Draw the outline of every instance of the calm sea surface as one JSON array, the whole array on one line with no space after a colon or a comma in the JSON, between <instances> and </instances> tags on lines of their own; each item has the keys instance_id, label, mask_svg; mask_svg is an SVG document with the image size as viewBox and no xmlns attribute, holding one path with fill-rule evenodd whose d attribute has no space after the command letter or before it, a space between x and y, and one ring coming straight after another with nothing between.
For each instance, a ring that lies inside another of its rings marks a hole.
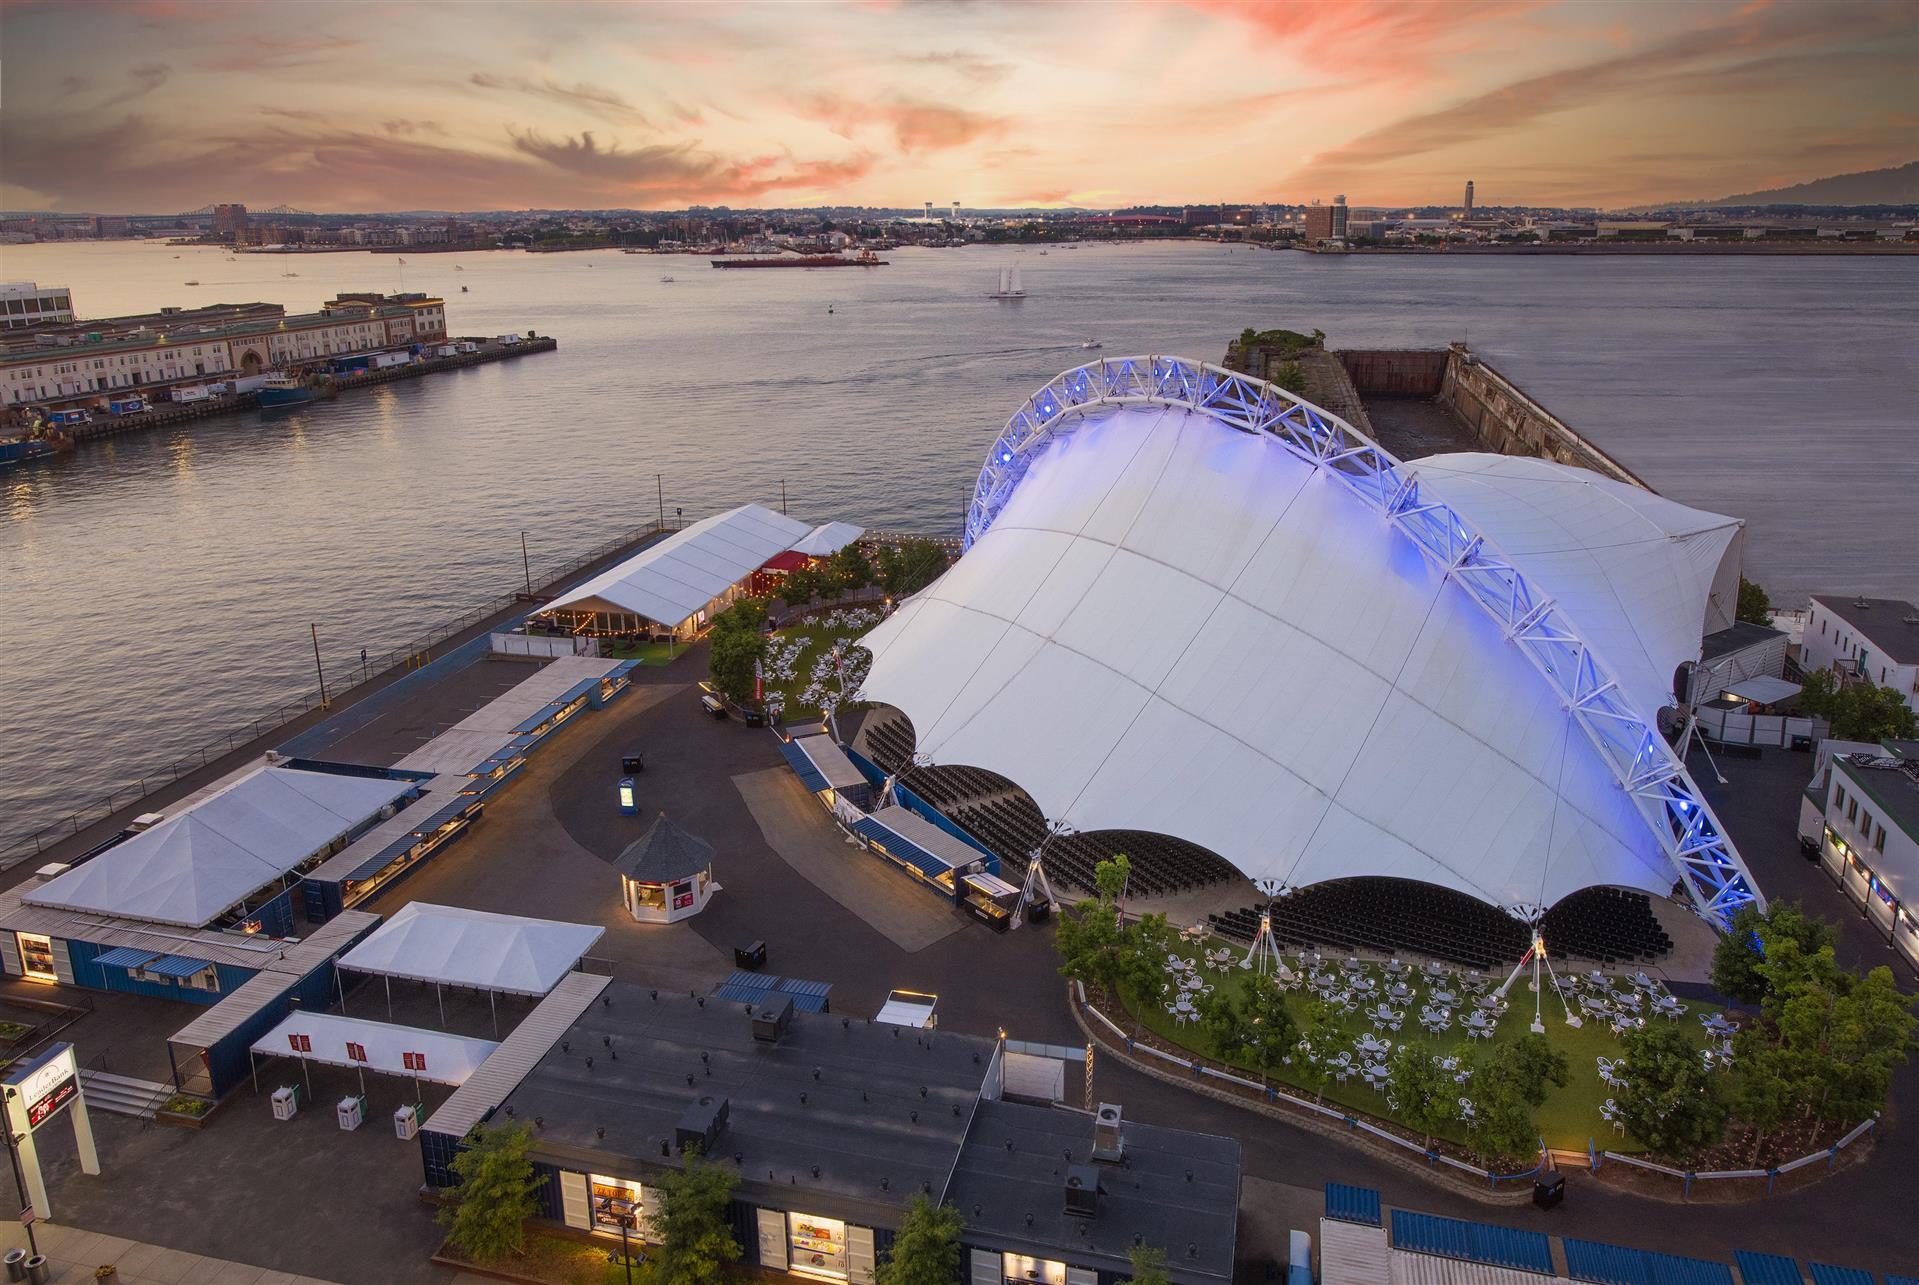
<instances>
[{"instance_id":1,"label":"calm sea surface","mask_svg":"<svg viewBox=\"0 0 1919 1285\"><path fill-rule=\"evenodd\" d=\"M693 518L748 500L777 503L783 478L794 515L894 529L956 532L984 449L1007 416L1044 379L1087 358L1079 342L1097 334L1107 356L1152 351L1216 360L1243 325L1325 329L1333 346L1436 346L1460 337L1670 497L1748 520L1747 569L1784 601L1821 589L1912 595L1918 590L1919 261L1907 258L1549 259L1322 257L1192 245L1055 250L904 250L880 270L714 272L703 259L595 254L319 255L290 259L113 243L0 248L4 277L70 287L82 314L113 315L193 302L270 300L304 311L341 289L419 289L445 294L456 334L535 330L560 338L559 352L386 386L281 418L237 415L105 444L0 479L0 847L313 684L308 622L317 622L330 673L356 671L360 647L379 653L519 582L522 529L538 566L556 564L656 515L655 473L664 474L665 506ZM1021 265L1030 299L999 305L981 297L1004 263Z\"/></svg>"}]
</instances>

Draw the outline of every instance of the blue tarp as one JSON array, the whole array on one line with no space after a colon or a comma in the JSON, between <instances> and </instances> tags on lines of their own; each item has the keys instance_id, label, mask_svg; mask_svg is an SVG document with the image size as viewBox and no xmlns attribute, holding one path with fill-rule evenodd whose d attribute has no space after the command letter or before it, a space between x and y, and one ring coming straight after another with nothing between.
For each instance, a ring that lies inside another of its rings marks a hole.
<instances>
[{"instance_id":1,"label":"blue tarp","mask_svg":"<svg viewBox=\"0 0 1919 1285\"><path fill-rule=\"evenodd\" d=\"M1733 1285L1732 1272L1726 1265L1709 1261L1651 1252L1629 1247L1565 1238L1563 1242L1570 1279L1606 1285ZM1791 1280L1799 1280L1795 1268Z\"/></svg>"},{"instance_id":2,"label":"blue tarp","mask_svg":"<svg viewBox=\"0 0 1919 1285\"><path fill-rule=\"evenodd\" d=\"M175 978L184 978L194 976L209 967L209 962L184 956L169 955L144 965L145 971L153 974Z\"/></svg>"},{"instance_id":3,"label":"blue tarp","mask_svg":"<svg viewBox=\"0 0 1919 1285\"><path fill-rule=\"evenodd\" d=\"M159 957L157 953L149 950L123 947L118 947L107 950L96 956L93 962L100 965L127 968L139 967Z\"/></svg>"},{"instance_id":4,"label":"blue tarp","mask_svg":"<svg viewBox=\"0 0 1919 1285\"><path fill-rule=\"evenodd\" d=\"M1808 1268L1814 1285L1877 1285L1873 1273L1862 1269L1839 1267L1817 1263L1809 1263Z\"/></svg>"},{"instance_id":5,"label":"blue tarp","mask_svg":"<svg viewBox=\"0 0 1919 1285\"><path fill-rule=\"evenodd\" d=\"M1377 1190L1330 1182L1325 1184L1324 1213L1328 1219L1377 1227L1381 1225L1381 1199Z\"/></svg>"},{"instance_id":6,"label":"blue tarp","mask_svg":"<svg viewBox=\"0 0 1919 1285\"><path fill-rule=\"evenodd\" d=\"M750 972L745 970L736 970L713 991L716 997L735 1002L757 1005L763 1003L773 993L787 994L791 999L797 1012L818 1013L830 1011L830 996L831 984Z\"/></svg>"},{"instance_id":7,"label":"blue tarp","mask_svg":"<svg viewBox=\"0 0 1919 1285\"><path fill-rule=\"evenodd\" d=\"M1555 1274L1548 1237L1538 1233L1396 1209L1392 1211L1391 1242L1396 1249L1484 1263L1551 1276Z\"/></svg>"},{"instance_id":8,"label":"blue tarp","mask_svg":"<svg viewBox=\"0 0 1919 1285\"><path fill-rule=\"evenodd\" d=\"M919 870L930 879L949 873L954 869L951 863L891 830L872 817L865 817L853 824L852 828L858 834L883 848L886 854Z\"/></svg>"},{"instance_id":9,"label":"blue tarp","mask_svg":"<svg viewBox=\"0 0 1919 1285\"><path fill-rule=\"evenodd\" d=\"M1744 1285L1804 1285L1804 1281L1795 1259L1781 1255L1748 1251L1735 1251L1735 1262Z\"/></svg>"},{"instance_id":10,"label":"blue tarp","mask_svg":"<svg viewBox=\"0 0 1919 1285\"><path fill-rule=\"evenodd\" d=\"M778 743L780 751L803 785L810 792L818 793L830 788L829 783L795 742L781 739Z\"/></svg>"}]
</instances>

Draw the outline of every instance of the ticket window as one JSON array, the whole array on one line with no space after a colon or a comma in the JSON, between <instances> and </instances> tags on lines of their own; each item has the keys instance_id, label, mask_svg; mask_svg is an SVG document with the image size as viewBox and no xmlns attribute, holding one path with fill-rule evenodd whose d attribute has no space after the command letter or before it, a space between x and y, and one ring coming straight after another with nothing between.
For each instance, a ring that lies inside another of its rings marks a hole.
<instances>
[{"instance_id":1,"label":"ticket window","mask_svg":"<svg viewBox=\"0 0 1919 1285\"><path fill-rule=\"evenodd\" d=\"M667 892L665 886L659 884L639 883L631 883L633 905L640 908L656 910L665 910L667 903Z\"/></svg>"},{"instance_id":2,"label":"ticket window","mask_svg":"<svg viewBox=\"0 0 1919 1285\"><path fill-rule=\"evenodd\" d=\"M1002 1255L1003 1278L1007 1285L1067 1285L1067 1268L1063 1262L1040 1259L1008 1252Z\"/></svg>"},{"instance_id":3,"label":"ticket window","mask_svg":"<svg viewBox=\"0 0 1919 1285\"><path fill-rule=\"evenodd\" d=\"M18 932L16 936L24 976L28 979L47 982L57 981L52 942L46 935Z\"/></svg>"},{"instance_id":4,"label":"ticket window","mask_svg":"<svg viewBox=\"0 0 1919 1285\"><path fill-rule=\"evenodd\" d=\"M838 1280L848 1280L849 1266L846 1224L840 1220L799 1213L788 1213L787 1218L791 1270L798 1273Z\"/></svg>"},{"instance_id":5,"label":"ticket window","mask_svg":"<svg viewBox=\"0 0 1919 1285\"><path fill-rule=\"evenodd\" d=\"M618 1233L623 1225L629 1234L637 1234L641 1231L642 1187L639 1183L595 1173L589 1177L591 1220L594 1229Z\"/></svg>"}]
</instances>

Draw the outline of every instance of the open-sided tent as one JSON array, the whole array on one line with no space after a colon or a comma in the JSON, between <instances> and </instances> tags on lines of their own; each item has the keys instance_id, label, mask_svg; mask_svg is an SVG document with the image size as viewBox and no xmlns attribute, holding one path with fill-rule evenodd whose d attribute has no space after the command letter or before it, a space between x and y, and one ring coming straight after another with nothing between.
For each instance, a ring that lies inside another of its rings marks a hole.
<instances>
[{"instance_id":1,"label":"open-sided tent","mask_svg":"<svg viewBox=\"0 0 1919 1285\"><path fill-rule=\"evenodd\" d=\"M815 558L828 557L847 545L854 543L865 533L863 528L846 522L834 521L816 527L792 547L794 551Z\"/></svg>"},{"instance_id":2,"label":"open-sided tent","mask_svg":"<svg viewBox=\"0 0 1919 1285\"><path fill-rule=\"evenodd\" d=\"M36 906L109 915L198 929L376 818L382 810L417 787L411 780L266 766L27 893L22 900Z\"/></svg>"},{"instance_id":3,"label":"open-sided tent","mask_svg":"<svg viewBox=\"0 0 1919 1285\"><path fill-rule=\"evenodd\" d=\"M415 902L402 908L339 961L339 967L357 972L527 996L542 996L550 992L604 934L604 927L508 915L457 907Z\"/></svg>"},{"instance_id":4,"label":"open-sided tent","mask_svg":"<svg viewBox=\"0 0 1919 1285\"><path fill-rule=\"evenodd\" d=\"M697 620L700 612L723 605L723 599L774 555L786 551L812 532L808 525L753 503L705 519L647 548L547 604L540 614L563 620L582 617L637 618L675 631Z\"/></svg>"},{"instance_id":5,"label":"open-sided tent","mask_svg":"<svg viewBox=\"0 0 1919 1285\"><path fill-rule=\"evenodd\" d=\"M499 1045L492 1041L310 1010L291 1013L251 1046L251 1054L288 1057L307 1062L353 1068L454 1086L462 1084Z\"/></svg>"}]
</instances>

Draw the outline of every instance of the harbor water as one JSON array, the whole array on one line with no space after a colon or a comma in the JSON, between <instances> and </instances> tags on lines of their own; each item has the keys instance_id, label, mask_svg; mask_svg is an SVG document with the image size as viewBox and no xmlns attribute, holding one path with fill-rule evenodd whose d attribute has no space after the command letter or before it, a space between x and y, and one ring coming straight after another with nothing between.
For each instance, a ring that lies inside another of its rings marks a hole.
<instances>
[{"instance_id":1,"label":"harbor water","mask_svg":"<svg viewBox=\"0 0 1919 1285\"><path fill-rule=\"evenodd\" d=\"M313 684L312 623L332 681L357 678L362 647L376 655L520 582L522 531L537 571L659 516L691 520L745 500L787 504L795 516L897 530L956 533L983 452L1010 412L1047 377L1098 356L1161 351L1215 360L1243 326L1323 329L1333 347L1436 347L1459 338L1670 498L1747 519L1746 569L1786 604L1819 590L1919 594L1919 462L1912 411L1919 399L1919 261L1909 258L1333 257L1194 244L893 251L883 269L715 272L701 259L616 253L247 256L137 242L4 247L5 277L70 287L82 316L263 299L305 312L340 290L426 290L445 296L454 334L553 333L560 351L366 390L275 416L239 414L111 440L0 477L0 849ZM1001 266L1020 266L1025 300L990 301Z\"/></svg>"}]
</instances>

